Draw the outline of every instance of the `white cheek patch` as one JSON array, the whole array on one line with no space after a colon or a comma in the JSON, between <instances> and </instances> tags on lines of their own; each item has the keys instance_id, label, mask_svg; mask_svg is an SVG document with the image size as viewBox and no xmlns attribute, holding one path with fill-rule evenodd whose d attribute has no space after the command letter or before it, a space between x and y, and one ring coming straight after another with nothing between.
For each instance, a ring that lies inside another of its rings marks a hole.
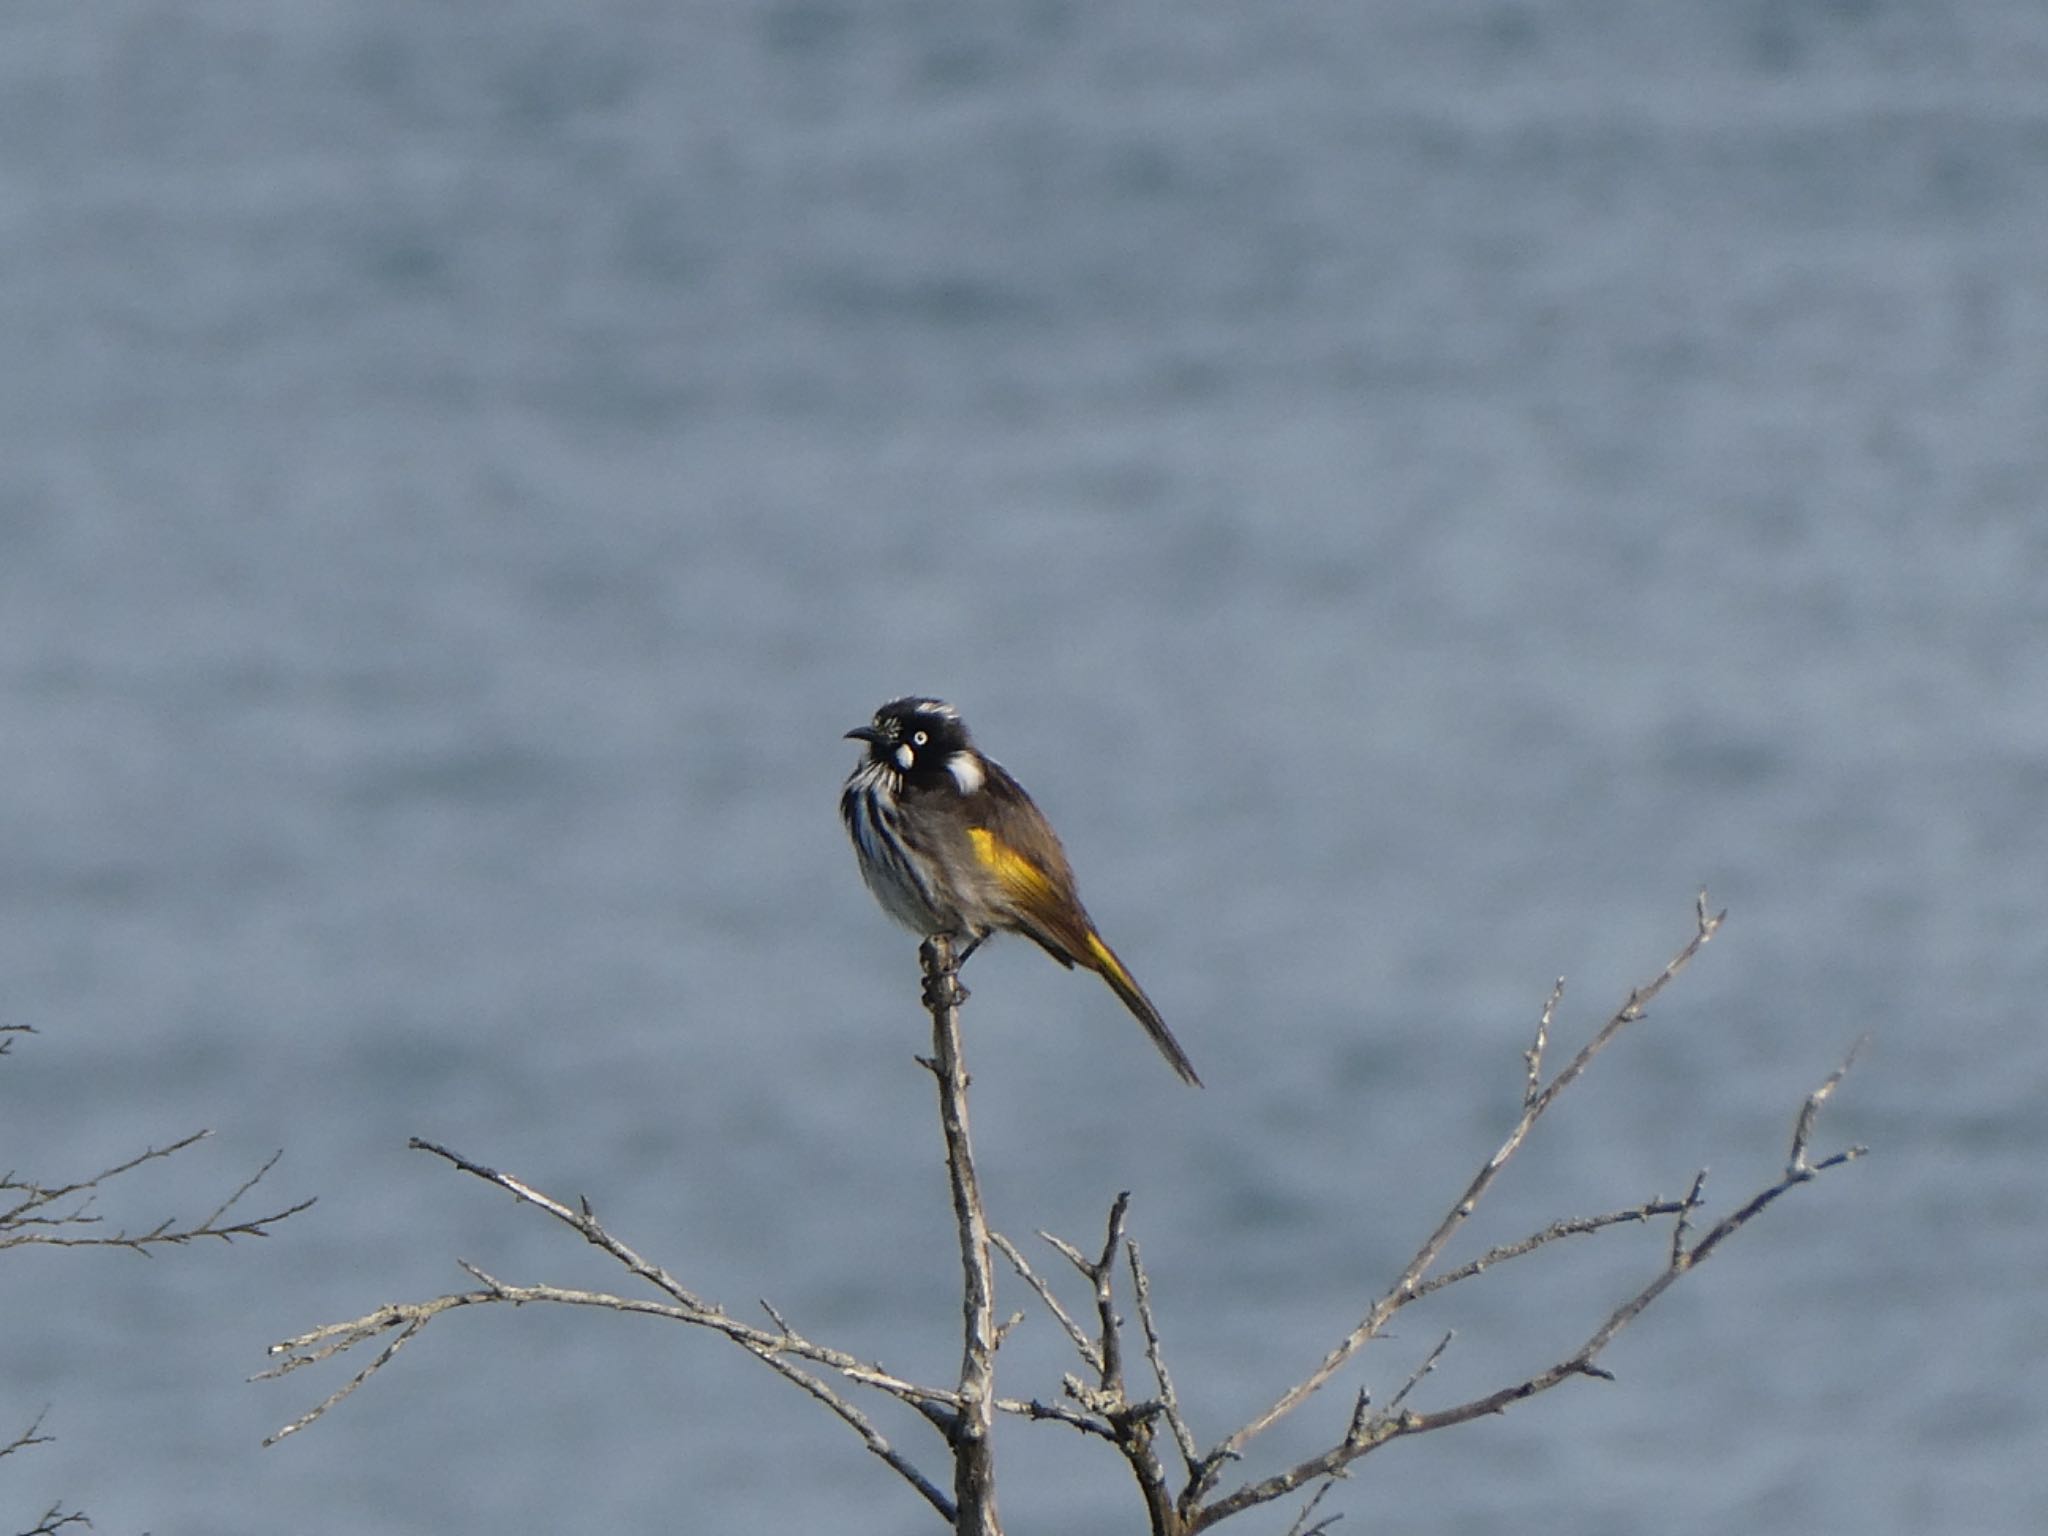
<instances>
[{"instance_id":1,"label":"white cheek patch","mask_svg":"<svg viewBox=\"0 0 2048 1536\"><path fill-rule=\"evenodd\" d=\"M893 754L894 760L900 769L907 772L915 765L915 752L909 744L905 743L897 747Z\"/></svg>"},{"instance_id":2,"label":"white cheek patch","mask_svg":"<svg viewBox=\"0 0 2048 1536\"><path fill-rule=\"evenodd\" d=\"M985 773L979 761L972 753L963 751L954 753L948 758L946 766L964 796L971 795L980 790L985 781Z\"/></svg>"}]
</instances>

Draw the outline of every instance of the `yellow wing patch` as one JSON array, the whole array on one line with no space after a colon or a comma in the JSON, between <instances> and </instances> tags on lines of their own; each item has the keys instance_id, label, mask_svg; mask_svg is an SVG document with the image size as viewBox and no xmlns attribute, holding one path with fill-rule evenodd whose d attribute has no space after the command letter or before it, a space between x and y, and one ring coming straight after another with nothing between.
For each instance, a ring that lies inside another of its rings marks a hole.
<instances>
[{"instance_id":1,"label":"yellow wing patch","mask_svg":"<svg viewBox=\"0 0 2048 1536\"><path fill-rule=\"evenodd\" d=\"M1012 895L1025 902L1041 901L1052 892L1052 882L1034 862L1002 841L989 828L973 827L968 829L968 837L978 860Z\"/></svg>"}]
</instances>

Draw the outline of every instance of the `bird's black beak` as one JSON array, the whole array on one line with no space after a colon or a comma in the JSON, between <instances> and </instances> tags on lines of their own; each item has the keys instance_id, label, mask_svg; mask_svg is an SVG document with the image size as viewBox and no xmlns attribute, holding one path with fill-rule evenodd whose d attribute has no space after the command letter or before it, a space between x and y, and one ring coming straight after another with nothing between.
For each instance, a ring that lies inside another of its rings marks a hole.
<instances>
[{"instance_id":1,"label":"bird's black beak","mask_svg":"<svg viewBox=\"0 0 2048 1536\"><path fill-rule=\"evenodd\" d=\"M885 739L883 733L871 724L854 728L845 733L845 739L858 739L871 744L877 744Z\"/></svg>"}]
</instances>

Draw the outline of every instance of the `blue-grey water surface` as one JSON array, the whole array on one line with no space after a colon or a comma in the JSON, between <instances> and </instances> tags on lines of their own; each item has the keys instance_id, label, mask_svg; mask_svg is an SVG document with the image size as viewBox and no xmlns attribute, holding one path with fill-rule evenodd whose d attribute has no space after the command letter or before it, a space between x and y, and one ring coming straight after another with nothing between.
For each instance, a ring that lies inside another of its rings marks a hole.
<instances>
[{"instance_id":1,"label":"blue-grey water surface","mask_svg":"<svg viewBox=\"0 0 2048 1536\"><path fill-rule=\"evenodd\" d=\"M1819 1136L1875 1155L1782 1203L1622 1337L1597 1382L1372 1457L1326 1506L1373 1530L1460 1533L2026 1533L2048 1528L2048 1032L2048 11L2030 0L1285 4L793 0L647 5L33 1L0 11L0 1013L41 1030L0 1065L0 1164L53 1180L208 1125L217 1139L105 1196L110 1223L197 1216L279 1146L269 1199L320 1198L267 1242L156 1257L13 1250L0 1262L0 1433L48 1408L54 1443L0 1463L0 1512L22 1524L59 1498L116 1532L263 1534L936 1529L929 1512L847 1432L727 1345L643 1320L531 1309L449 1315L304 1436L257 1448L353 1366L246 1386L273 1339L465 1283L458 1256L507 1279L629 1287L570 1234L404 1147L418 1133L575 1196L698 1291L932 1378L955 1363L955 1276L908 938L862 892L833 811L853 723L911 689L949 696L1062 826L1092 908L1213 1085L1183 1090L1104 989L1012 940L971 967L976 1122L995 1224L1089 1238L1126 1187L1190 1417L1213 1440L1310 1367L1388 1281L1513 1118L1527 1033L1555 975L1569 977L1561 1051L1678 948L1701 884L1732 916L1692 971L1559 1107L1461 1250L1710 1178L1713 1215L1777 1173L1800 1097L1870 1035ZM1387 1397L1449 1327L1459 1336L1415 1403L1440 1407L1566 1352L1662 1260L1665 1233L1621 1232L1443 1295L1255 1451L1254 1476L1335 1438L1360 1385ZM1000 1446L1012 1531L1131 1532L1141 1513L1113 1458L1061 1428L1016 1425ZM1067 1363L1040 1319L1005 1349L1005 1389L1051 1396ZM879 1411L904 1448L939 1466L932 1437Z\"/></svg>"}]
</instances>

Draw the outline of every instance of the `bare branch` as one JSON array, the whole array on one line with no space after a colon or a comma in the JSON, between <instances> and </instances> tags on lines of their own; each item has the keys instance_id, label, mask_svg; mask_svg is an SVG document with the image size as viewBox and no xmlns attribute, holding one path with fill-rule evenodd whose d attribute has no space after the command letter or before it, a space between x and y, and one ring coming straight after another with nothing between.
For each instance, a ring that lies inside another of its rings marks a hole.
<instances>
[{"instance_id":1,"label":"bare branch","mask_svg":"<svg viewBox=\"0 0 2048 1536\"><path fill-rule=\"evenodd\" d=\"M91 1521L81 1512L64 1510L60 1504L53 1504L46 1509L35 1525L17 1536L47 1536L72 1526L90 1527ZM38 1413L28 1427L0 1446L0 1459L20 1451L51 1442L54 1437L42 1433L42 1425L48 1411L47 1407ZM5 1040L0 1038L0 1050L4 1050Z\"/></svg>"},{"instance_id":2,"label":"bare branch","mask_svg":"<svg viewBox=\"0 0 2048 1536\"><path fill-rule=\"evenodd\" d=\"M1121 1325L1115 1310L1113 1292L1114 1264L1123 1237L1130 1198L1130 1191L1120 1191L1114 1200L1107 1220L1104 1245L1099 1255L1085 1266L1084 1272L1092 1284L1098 1315L1100 1366L1100 1387L1122 1398L1125 1394L1121 1348Z\"/></svg>"},{"instance_id":3,"label":"bare branch","mask_svg":"<svg viewBox=\"0 0 2048 1536\"><path fill-rule=\"evenodd\" d=\"M950 1524L957 1518L953 1501L906 1458L894 1448L865 1415L818 1378L777 1353L755 1350L757 1358L824 1405L857 1433L869 1451L898 1473Z\"/></svg>"},{"instance_id":4,"label":"bare branch","mask_svg":"<svg viewBox=\"0 0 2048 1536\"><path fill-rule=\"evenodd\" d=\"M1566 979L1559 976L1540 1014L1532 1044L1524 1054L1526 1081L1523 1103L1525 1110L1534 1104L1541 1090L1542 1061L1557 1008L1562 999Z\"/></svg>"},{"instance_id":5,"label":"bare branch","mask_svg":"<svg viewBox=\"0 0 2048 1536\"><path fill-rule=\"evenodd\" d=\"M1632 990L1621 1006L1566 1066L1535 1094L1527 1096L1520 1119L1390 1288L1315 1369L1266 1409L1207 1452L1190 1493L1197 1500L1213 1485L1223 1466L1241 1453L1247 1443L1309 1398L1384 1328L1393 1315L1410 1300L1447 1243L1469 1217L1546 1110L1623 1028L1643 1017L1649 1005L1715 934L1726 913L1710 913L1704 890L1696 901L1696 930L1654 979ZM1184 1494L1181 1506L1188 1508L1192 1500ZM1547 1036L1547 1023L1538 1027Z\"/></svg>"},{"instance_id":6,"label":"bare branch","mask_svg":"<svg viewBox=\"0 0 2048 1536\"><path fill-rule=\"evenodd\" d=\"M547 1213L606 1254L656 1294L637 1296L502 1281L474 1263L458 1260L477 1288L332 1323L271 1347L279 1361L261 1376L280 1376L370 1342L382 1346L373 1360L329 1397L264 1442L271 1445L309 1425L363 1384L433 1319L458 1307L539 1303L602 1308L683 1322L722 1334L839 1418L959 1534L999 1536L992 1442L995 1415L1059 1424L1117 1447L1146 1501L1152 1536L1189 1536L1257 1505L1311 1489L1287 1536L1324 1536L1340 1515L1318 1515L1333 1480L1385 1442L1500 1413L1573 1377L1613 1379L1600 1360L1611 1341L1670 1287L1789 1190L1865 1152L1855 1145L1817 1160L1810 1149L1817 1122L1856 1054L1804 1099L1782 1175L1702 1233L1694 1231L1704 1205L1704 1169L1680 1200L1653 1198L1633 1207L1559 1221L1453 1268L1437 1270L1452 1242L1547 1111L1629 1024L1639 1021L1725 920L1699 893L1694 932L1657 974L1633 990L1570 1059L1546 1078L1546 1063L1565 983L1553 984L1525 1052L1518 1118L1390 1286L1305 1377L1205 1453L1190 1430L1170 1373L1138 1244L1127 1236L1128 1191L1112 1201L1099 1250L1039 1234L1089 1284L1095 1316L1084 1325L1011 1241L989 1229L967 1124L969 1087L960 1034L961 987L952 939L935 935L922 947L923 999L934 1029L932 1055L918 1058L935 1080L961 1264L961 1357L956 1386L924 1386L803 1336L775 1304L758 1301L768 1326L739 1320L609 1233L586 1198L567 1204L508 1174L417 1138L411 1144ZM1522 1379L1459 1403L1424 1411L1410 1406L1452 1343L1447 1331L1381 1408L1359 1390L1335 1443L1279 1472L1214 1496L1221 1474L1254 1439L1325 1386L1411 1302L1566 1238L1666 1218L1672 1222L1661 1265L1568 1355ZM994 1357L1024 1313L997 1320L992 1253L999 1251L1062 1330L1087 1373L1065 1375L1058 1401L997 1395ZM946 1442L954 1464L950 1491L920 1471L850 1397L848 1384L881 1392L914 1409ZM47 1191L7 1179L24 1229L92 1221L89 1183ZM1132 1401L1114 1288L1119 1253L1127 1266L1156 1395ZM1179 1494L1170 1493L1157 1449L1163 1423L1187 1474ZM269 1170L269 1162L199 1228L226 1227L228 1213ZM172 1241L168 1227L139 1241Z\"/></svg>"},{"instance_id":7,"label":"bare branch","mask_svg":"<svg viewBox=\"0 0 2048 1536\"><path fill-rule=\"evenodd\" d=\"M1690 1215L1703 1204L1703 1191L1709 1170L1702 1168L1696 1174L1687 1193L1675 1214L1670 1247L1670 1262L1674 1267L1681 1263L1690 1229Z\"/></svg>"},{"instance_id":8,"label":"bare branch","mask_svg":"<svg viewBox=\"0 0 2048 1536\"><path fill-rule=\"evenodd\" d=\"M1419 1282L1413 1289L1412 1299L1417 1299L1481 1273L1501 1263L1524 1255L1561 1238L1593 1233L1618 1224L1643 1222L1653 1217L1677 1214L1681 1209L1681 1202L1653 1199L1639 1206L1595 1216L1561 1219L1540 1231L1516 1242L1498 1245L1473 1260Z\"/></svg>"},{"instance_id":9,"label":"bare branch","mask_svg":"<svg viewBox=\"0 0 2048 1536\"><path fill-rule=\"evenodd\" d=\"M4 1445L0 1445L0 1459L35 1446L50 1443L54 1437L41 1433L41 1428L48 1411L48 1406L39 1411L28 1427Z\"/></svg>"},{"instance_id":10,"label":"bare branch","mask_svg":"<svg viewBox=\"0 0 2048 1536\"><path fill-rule=\"evenodd\" d=\"M1151 1319L1142 1269L1124 1235L1131 1194L1123 1190L1112 1200L1101 1250L1092 1256L1047 1232L1039 1234L1073 1265L1092 1288L1097 1314L1097 1335L1079 1346L1084 1360L1096 1370L1096 1382L1090 1386L1069 1375L1062 1384L1069 1396L1108 1423L1146 1502L1154 1533L1180 1530L1181 1519L1154 1446L1154 1420L1165 1417L1186 1459L1192 1461L1193 1447L1159 1355L1156 1330ZM1119 1249L1125 1249L1141 1296L1150 1359L1161 1386L1161 1398L1131 1403L1123 1367L1120 1317L1116 1313L1113 1285Z\"/></svg>"},{"instance_id":11,"label":"bare branch","mask_svg":"<svg viewBox=\"0 0 2048 1536\"><path fill-rule=\"evenodd\" d=\"M1854 1145L1814 1166L1808 1159L1808 1150L1815 1123L1822 1108L1851 1068L1869 1038L1867 1034L1855 1040L1842 1062L1806 1100L1795 1125L1791 1149L1786 1168L1787 1178L1814 1173L1866 1154L1867 1148Z\"/></svg>"},{"instance_id":12,"label":"bare branch","mask_svg":"<svg viewBox=\"0 0 2048 1536\"><path fill-rule=\"evenodd\" d=\"M237 1237L264 1237L278 1223L309 1208L315 1202L309 1198L264 1214L231 1218L230 1212L273 1170L282 1154L274 1153L203 1219L190 1224L170 1215L143 1231L122 1227L108 1232L95 1204L104 1188L150 1164L168 1160L211 1136L211 1131L202 1129L105 1166L84 1177L49 1183L10 1170L0 1177L0 1249L33 1246L61 1248L119 1248L150 1258L157 1247L185 1245L207 1237L230 1243ZM53 1503L22 1536L45 1536L74 1527L91 1527L86 1514ZM41 1432L44 1414L40 1412L28 1428L0 1446L0 1460L51 1439ZM30 1025L0 1023L0 1057L10 1054L16 1037L37 1033Z\"/></svg>"},{"instance_id":13,"label":"bare branch","mask_svg":"<svg viewBox=\"0 0 2048 1536\"><path fill-rule=\"evenodd\" d=\"M1100 1417L1062 1403L1047 1403L1037 1399L1026 1400L997 1398L994 1406L1000 1412L1035 1421L1051 1421L1066 1424L1078 1431L1115 1442L1116 1430Z\"/></svg>"},{"instance_id":14,"label":"bare branch","mask_svg":"<svg viewBox=\"0 0 2048 1536\"><path fill-rule=\"evenodd\" d=\"M88 1192L151 1161L166 1159L213 1135L209 1128L190 1133L161 1147L146 1147L142 1152L86 1178L69 1184L43 1188L27 1184L16 1184L11 1174L0 1184L0 1188L21 1191L25 1198L14 1208L0 1214L0 1223L22 1209L32 1209L76 1194Z\"/></svg>"},{"instance_id":15,"label":"bare branch","mask_svg":"<svg viewBox=\"0 0 2048 1536\"><path fill-rule=\"evenodd\" d=\"M719 1311L691 1293L663 1268L648 1261L603 1228L587 1199L582 1199L575 1210L512 1175L472 1161L450 1149L418 1137L409 1138L409 1148L431 1153L469 1174L508 1191L523 1202L537 1206L622 1264L633 1275L673 1298L680 1306L710 1314Z\"/></svg>"},{"instance_id":16,"label":"bare branch","mask_svg":"<svg viewBox=\"0 0 2048 1536\"><path fill-rule=\"evenodd\" d=\"M1308 1524L1315 1511L1334 1486L1334 1480L1325 1478L1290 1525L1285 1536L1320 1536L1333 1524L1342 1518L1341 1514L1335 1514L1312 1525Z\"/></svg>"},{"instance_id":17,"label":"bare branch","mask_svg":"<svg viewBox=\"0 0 2048 1536\"><path fill-rule=\"evenodd\" d=\"M281 1362L249 1379L269 1381L332 1357L394 1328L414 1330L454 1308L495 1303L582 1306L661 1318L708 1328L755 1354L790 1356L824 1366L855 1384L879 1390L917 1409L944 1431L959 1400L951 1391L915 1384L839 1350L820 1345L792 1331L767 1331L745 1324L708 1303L664 1301L548 1285L518 1285L501 1282L474 1264L460 1260L462 1267L482 1284L479 1290L443 1295L423 1302L392 1304L351 1320L327 1324L268 1347ZM347 1393L343 1392L294 1427L308 1425Z\"/></svg>"},{"instance_id":18,"label":"bare branch","mask_svg":"<svg viewBox=\"0 0 2048 1536\"><path fill-rule=\"evenodd\" d=\"M420 1313L407 1319L398 1335L371 1362L341 1387L313 1408L262 1441L264 1447L272 1446L316 1421L329 1410L351 1394L394 1357L397 1352L424 1328L430 1317L447 1306L466 1305L476 1301L498 1299L490 1294L443 1297L415 1308L393 1309L394 1314L402 1310ZM303 1359L293 1358L275 1370L250 1379L265 1379L341 1351L371 1334L367 1332L332 1344Z\"/></svg>"},{"instance_id":19,"label":"bare branch","mask_svg":"<svg viewBox=\"0 0 2048 1536\"><path fill-rule=\"evenodd\" d=\"M968 1286L961 1385L956 1390L931 1387L901 1379L874 1364L804 1338L769 1301L760 1302L772 1329L746 1324L700 1296L607 1230L586 1197L572 1206L515 1176L418 1137L410 1144L550 1215L660 1294L658 1300L552 1286L507 1284L466 1260L461 1265L480 1285L475 1290L379 1308L361 1317L320 1327L270 1347L279 1362L252 1380L278 1377L387 1335L390 1340L367 1366L332 1395L264 1441L272 1445L315 1422L389 1362L403 1345L443 1312L474 1305L546 1303L594 1307L666 1318L719 1332L825 1406L859 1435L868 1449L901 1476L950 1524L996 1536L992 1477L987 1460L988 1431L996 1411L1065 1422L1084 1432L1114 1437L1108 1423L1068 1407L995 1398L992 1356L1001 1331L994 1323L990 1244L966 1134L966 1074L959 1050L957 1009L961 996L948 945L941 939L927 948L927 1002L934 1014L935 1056L928 1064L938 1080ZM940 1432L955 1450L956 1490L951 1498L892 1446L873 1422L810 1366L904 1401Z\"/></svg>"},{"instance_id":20,"label":"bare branch","mask_svg":"<svg viewBox=\"0 0 2048 1536\"><path fill-rule=\"evenodd\" d=\"M550 1214L664 1295L666 1301L543 1285L515 1285L502 1282L471 1261L458 1261L481 1289L383 1307L356 1319L325 1325L270 1347L280 1363L251 1379L274 1379L386 1334L395 1335L367 1366L316 1406L263 1441L270 1446L312 1424L365 1383L433 1319L456 1308L479 1305L544 1303L593 1307L665 1318L718 1331L828 1408L859 1435L867 1449L895 1471L950 1522L953 1503L893 1445L864 1413L795 1361L803 1360L906 1403L946 1435L959 1416L958 1394L905 1381L876 1365L802 1337L768 1302L761 1303L776 1326L768 1331L742 1322L698 1296L608 1232L585 1199L573 1208L504 1171L488 1168L446 1148L415 1138L412 1144Z\"/></svg>"},{"instance_id":21,"label":"bare branch","mask_svg":"<svg viewBox=\"0 0 2048 1536\"><path fill-rule=\"evenodd\" d=\"M134 1232L124 1228L108 1234L77 1230L97 1227L103 1220L92 1208L101 1188L148 1163L167 1159L211 1136L210 1130L200 1130L160 1147L152 1147L83 1179L50 1186L17 1179L12 1172L0 1178L0 1193L17 1197L0 1215L0 1249L25 1246L121 1248L147 1256L154 1247L185 1245L207 1237L229 1242L238 1237L266 1237L274 1225L313 1206L313 1198L258 1216L226 1220L229 1213L275 1167L283 1153L274 1153L204 1220L185 1226L170 1216L145 1231Z\"/></svg>"},{"instance_id":22,"label":"bare branch","mask_svg":"<svg viewBox=\"0 0 2048 1536\"><path fill-rule=\"evenodd\" d=\"M1192 1513L1187 1530L1201 1530L1245 1509L1286 1495L1318 1479L1338 1474L1360 1457L1390 1440L1445 1428L1500 1413L1573 1377L1614 1378L1597 1360L1613 1339L1681 1278L1699 1267L1720 1245L1788 1191L1815 1178L1821 1172L1865 1154L1854 1145L1818 1163L1804 1166L1799 1155L1776 1182L1762 1189L1689 1245L1675 1239L1667 1261L1652 1279L1613 1310L1605 1321L1570 1355L1530 1377L1445 1409L1420 1414L1402 1407L1407 1388L1382 1413L1366 1416L1363 1393L1342 1440L1335 1446L1259 1483L1250 1484ZM1801 1108L1795 1138L1802 1147L1813 1129L1815 1096L1824 1103L1846 1070L1847 1062ZM1681 1230L1698 1204L1705 1174L1701 1174L1674 1215ZM1441 1345L1424 1365L1425 1374L1442 1350Z\"/></svg>"},{"instance_id":23,"label":"bare branch","mask_svg":"<svg viewBox=\"0 0 2048 1536\"><path fill-rule=\"evenodd\" d=\"M1199 1453L1193 1435L1180 1410L1176 1391L1165 1362L1160 1337L1151 1307L1149 1280L1141 1262L1138 1244L1132 1240L1126 1242L1126 1255L1133 1282L1134 1296L1146 1342L1146 1355L1160 1393L1163 1413L1189 1475L1193 1474Z\"/></svg>"},{"instance_id":24,"label":"bare branch","mask_svg":"<svg viewBox=\"0 0 2048 1536\"><path fill-rule=\"evenodd\" d=\"M963 1344L957 1406L948 1437L954 1453L956 1526L959 1536L999 1536L991 1436L995 1409L994 1370L995 1349L994 1286L990 1236L975 1169L968 1125L968 1076L961 1047L959 1009L963 997L949 936L935 933L921 946L925 1004L933 1022L934 1056L928 1064L938 1085L940 1110L963 1272Z\"/></svg>"},{"instance_id":25,"label":"bare branch","mask_svg":"<svg viewBox=\"0 0 2048 1536\"><path fill-rule=\"evenodd\" d=\"M1090 1272L1090 1262L1087 1256L1073 1244L1047 1231L1040 1230L1037 1235L1062 1255L1083 1277L1088 1277Z\"/></svg>"},{"instance_id":26,"label":"bare branch","mask_svg":"<svg viewBox=\"0 0 2048 1536\"><path fill-rule=\"evenodd\" d=\"M73 1526L91 1529L91 1522L83 1512L65 1510L59 1505L52 1504L43 1514L34 1526L23 1532L18 1536L54 1536L57 1532ZM4 1043L0 1043L0 1053L4 1053Z\"/></svg>"},{"instance_id":27,"label":"bare branch","mask_svg":"<svg viewBox=\"0 0 2048 1536\"><path fill-rule=\"evenodd\" d=\"M1454 1331L1447 1331L1435 1347L1398 1390L1388 1404L1387 1413L1397 1412L1422 1379L1432 1373L1454 1337Z\"/></svg>"},{"instance_id":28,"label":"bare branch","mask_svg":"<svg viewBox=\"0 0 2048 1536\"><path fill-rule=\"evenodd\" d=\"M1030 1266L1016 1245L1004 1235L991 1231L991 1241L1002 1253L1063 1329L1086 1365L1092 1370L1101 1371L1101 1358L1093 1343L1064 1308L1048 1285Z\"/></svg>"}]
</instances>

